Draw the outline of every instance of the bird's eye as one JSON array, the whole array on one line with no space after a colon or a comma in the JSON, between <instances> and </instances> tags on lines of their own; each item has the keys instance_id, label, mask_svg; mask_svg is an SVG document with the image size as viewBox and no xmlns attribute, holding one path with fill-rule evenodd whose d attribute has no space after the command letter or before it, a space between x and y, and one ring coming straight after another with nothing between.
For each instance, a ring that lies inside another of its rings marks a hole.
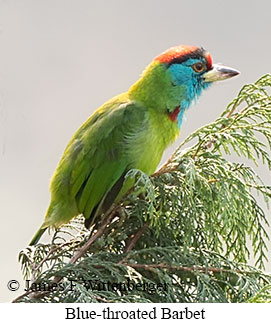
<instances>
[{"instance_id":1,"label":"bird's eye","mask_svg":"<svg viewBox=\"0 0 271 323\"><path fill-rule=\"evenodd\" d=\"M200 73L204 72L206 69L206 65L204 63L200 62L193 64L192 67L195 72Z\"/></svg>"}]
</instances>

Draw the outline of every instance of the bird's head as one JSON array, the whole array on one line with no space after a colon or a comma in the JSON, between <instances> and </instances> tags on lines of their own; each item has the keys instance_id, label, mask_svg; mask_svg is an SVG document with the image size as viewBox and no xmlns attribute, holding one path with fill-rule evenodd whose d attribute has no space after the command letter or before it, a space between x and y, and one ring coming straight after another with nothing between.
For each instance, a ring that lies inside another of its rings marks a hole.
<instances>
[{"instance_id":1,"label":"bird's head","mask_svg":"<svg viewBox=\"0 0 271 323\"><path fill-rule=\"evenodd\" d=\"M227 79L239 74L237 70L218 64L213 64L212 59L210 54L202 48L192 46L180 45L182 46L172 47L155 58L152 63L148 66L139 80L130 90L134 97L148 106L161 110L166 110L171 114L178 106L180 111L178 118L179 125L181 124L183 113L197 97L201 94L202 90L206 89L214 82Z\"/></svg>"}]
</instances>

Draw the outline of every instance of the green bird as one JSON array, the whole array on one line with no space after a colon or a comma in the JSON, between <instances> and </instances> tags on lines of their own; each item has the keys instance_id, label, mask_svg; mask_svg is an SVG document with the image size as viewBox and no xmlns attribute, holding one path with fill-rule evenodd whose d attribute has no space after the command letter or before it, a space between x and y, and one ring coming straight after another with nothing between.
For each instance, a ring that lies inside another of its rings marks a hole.
<instances>
[{"instance_id":1,"label":"green bird","mask_svg":"<svg viewBox=\"0 0 271 323\"><path fill-rule=\"evenodd\" d=\"M203 49L198 47L181 45L182 46L173 47L156 57L144 71L138 81L130 87L128 91L111 99L94 112L76 132L68 144L52 178L50 186L51 196L51 201L42 224L29 245L35 245L48 227L57 228L66 223L79 214L84 214L86 227L90 228L104 212L130 188L133 183L124 177L130 169L138 169L147 174L151 174L156 170L164 151L179 135L184 113L195 99L213 82L226 79L240 73L234 69L220 65L213 65L210 54Z\"/></svg>"}]
</instances>

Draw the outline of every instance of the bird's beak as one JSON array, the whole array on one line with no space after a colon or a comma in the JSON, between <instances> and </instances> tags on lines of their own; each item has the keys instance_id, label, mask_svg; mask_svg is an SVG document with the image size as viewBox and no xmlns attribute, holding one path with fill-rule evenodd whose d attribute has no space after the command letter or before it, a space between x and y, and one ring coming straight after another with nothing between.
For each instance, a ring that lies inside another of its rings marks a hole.
<instances>
[{"instance_id":1,"label":"bird's beak","mask_svg":"<svg viewBox=\"0 0 271 323\"><path fill-rule=\"evenodd\" d=\"M232 68L228 67L218 64L214 64L211 70L205 73L203 76L205 82L213 82L227 79L235 76L239 74L240 74L240 72Z\"/></svg>"}]
</instances>

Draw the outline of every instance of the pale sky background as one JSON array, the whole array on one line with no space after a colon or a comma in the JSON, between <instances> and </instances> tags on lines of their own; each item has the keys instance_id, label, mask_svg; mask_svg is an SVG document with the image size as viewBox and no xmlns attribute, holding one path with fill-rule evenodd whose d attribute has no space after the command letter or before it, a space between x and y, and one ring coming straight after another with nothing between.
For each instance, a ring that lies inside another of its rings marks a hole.
<instances>
[{"instance_id":1,"label":"pale sky background","mask_svg":"<svg viewBox=\"0 0 271 323\"><path fill-rule=\"evenodd\" d=\"M215 120L244 84L255 81L265 73L270 72L271 63L271 2L267 0L250 1L222 0L189 1L175 0L110 0L0 0L0 213L1 217L0 238L1 251L0 286L0 302L10 301L23 292L23 282L17 258L19 251L27 245L41 223L49 201L49 181L68 141L76 130L94 110L110 98L126 90L137 79L144 68L155 56L169 47L182 44L202 46L212 54L213 60L241 70L241 76L215 85L203 94L197 105L188 112L177 144L198 127ZM12 279L18 280L22 286L16 293L7 290L7 282ZM270 172L262 166L258 171L270 185L271 181ZM165 155L163 161L173 150L173 146Z\"/></svg>"}]
</instances>

